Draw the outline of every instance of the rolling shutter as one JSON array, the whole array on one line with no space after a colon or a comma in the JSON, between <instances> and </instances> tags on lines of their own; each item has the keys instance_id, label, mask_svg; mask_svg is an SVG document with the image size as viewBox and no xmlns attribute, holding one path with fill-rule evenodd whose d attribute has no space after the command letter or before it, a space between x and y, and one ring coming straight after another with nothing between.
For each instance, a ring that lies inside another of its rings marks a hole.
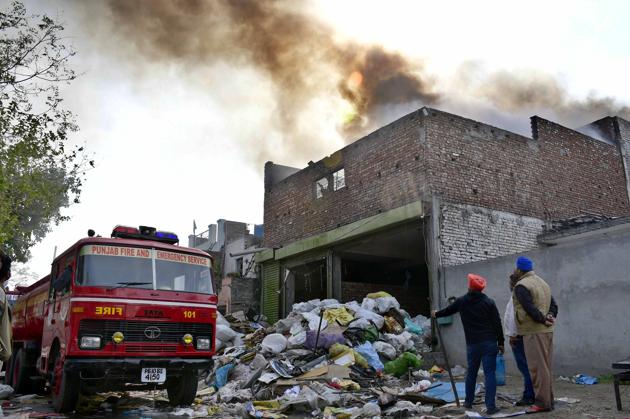
<instances>
[{"instance_id":1,"label":"rolling shutter","mask_svg":"<svg viewBox=\"0 0 630 419\"><path fill-rule=\"evenodd\" d=\"M277 321L279 316L280 296L278 292L280 285L280 265L278 261L271 260L263 263L262 276L262 312L267 318L269 323L273 324Z\"/></svg>"}]
</instances>

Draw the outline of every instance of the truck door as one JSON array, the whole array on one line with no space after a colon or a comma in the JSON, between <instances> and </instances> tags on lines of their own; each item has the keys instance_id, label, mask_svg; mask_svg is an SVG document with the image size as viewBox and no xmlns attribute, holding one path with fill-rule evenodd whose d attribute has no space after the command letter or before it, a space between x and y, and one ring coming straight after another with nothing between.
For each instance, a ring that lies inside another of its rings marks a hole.
<instances>
[{"instance_id":1,"label":"truck door","mask_svg":"<svg viewBox=\"0 0 630 419\"><path fill-rule=\"evenodd\" d=\"M57 261L52 270L48 298L44 311L45 316L44 323L44 328L42 340L42 358L43 363L47 359L52 345L57 338L59 342L59 348L62 354L64 354L69 332L69 322L70 292L76 265L76 259L74 254L69 254ZM41 365L43 370L46 364L44 363Z\"/></svg>"}]
</instances>

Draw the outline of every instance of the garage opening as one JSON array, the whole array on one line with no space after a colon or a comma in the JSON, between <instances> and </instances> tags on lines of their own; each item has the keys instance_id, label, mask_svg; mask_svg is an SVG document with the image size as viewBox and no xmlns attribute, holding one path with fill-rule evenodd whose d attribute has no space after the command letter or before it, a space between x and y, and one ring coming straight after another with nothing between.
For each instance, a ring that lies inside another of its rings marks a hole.
<instances>
[{"instance_id":1,"label":"garage opening","mask_svg":"<svg viewBox=\"0 0 630 419\"><path fill-rule=\"evenodd\" d=\"M424 221L407 224L387 230L335 248L335 260L340 266L339 274L341 282L340 292L342 303L355 300L360 303L367 293L385 291L398 299L402 308L409 312L412 316L419 314L429 317L430 311L429 272L427 261L426 230Z\"/></svg>"},{"instance_id":2,"label":"garage opening","mask_svg":"<svg viewBox=\"0 0 630 419\"><path fill-rule=\"evenodd\" d=\"M283 316L289 313L293 304L299 302L303 302L315 299L326 299L328 294L327 287L327 261L325 257L319 259L292 266L285 266L285 273L286 277L284 281L284 307Z\"/></svg>"}]
</instances>

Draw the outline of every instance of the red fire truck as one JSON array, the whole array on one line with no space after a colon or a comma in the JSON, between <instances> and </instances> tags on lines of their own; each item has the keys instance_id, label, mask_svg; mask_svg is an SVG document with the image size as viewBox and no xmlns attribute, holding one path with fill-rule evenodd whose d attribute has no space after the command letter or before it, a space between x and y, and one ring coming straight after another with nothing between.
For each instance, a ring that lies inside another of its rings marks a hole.
<instances>
[{"instance_id":1,"label":"red fire truck","mask_svg":"<svg viewBox=\"0 0 630 419\"><path fill-rule=\"evenodd\" d=\"M7 364L6 381L21 393L40 390L45 386L50 390L56 412L73 411L80 392L88 394L96 392L137 389L166 389L171 405L187 405L192 403L196 393L199 376L211 367L215 344L216 307L217 299L212 286L212 259L200 250L175 246L179 239L174 234L143 226L139 228L116 226L110 238L95 237L91 232L53 260L51 274L30 286L19 290L21 294L13 306L13 355Z\"/></svg>"}]
</instances>

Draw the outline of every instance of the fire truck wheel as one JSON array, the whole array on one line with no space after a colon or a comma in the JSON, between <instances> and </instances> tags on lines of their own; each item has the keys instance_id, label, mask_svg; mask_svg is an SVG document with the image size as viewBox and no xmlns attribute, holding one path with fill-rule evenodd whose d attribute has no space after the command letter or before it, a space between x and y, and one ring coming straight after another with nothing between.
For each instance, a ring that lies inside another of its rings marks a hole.
<instances>
[{"instance_id":1,"label":"fire truck wheel","mask_svg":"<svg viewBox=\"0 0 630 419\"><path fill-rule=\"evenodd\" d=\"M17 394L29 394L31 391L30 380L31 370L27 364L26 353L24 349L18 349L17 353L14 354L14 359L12 362L12 367L10 372L11 376L11 384Z\"/></svg>"},{"instance_id":2,"label":"fire truck wheel","mask_svg":"<svg viewBox=\"0 0 630 419\"><path fill-rule=\"evenodd\" d=\"M54 362L53 381L51 384L51 393L53 405L56 412L64 413L65 412L70 412L74 410L79 397L79 383L78 376L64 371L62 362L58 353Z\"/></svg>"},{"instance_id":3,"label":"fire truck wheel","mask_svg":"<svg viewBox=\"0 0 630 419\"><path fill-rule=\"evenodd\" d=\"M188 406L192 404L196 396L198 384L198 374L197 370L186 370L179 379L174 380L167 384L167 391L169 402L172 406Z\"/></svg>"},{"instance_id":4,"label":"fire truck wheel","mask_svg":"<svg viewBox=\"0 0 630 419\"><path fill-rule=\"evenodd\" d=\"M5 363L5 372L4 383L13 387L13 381L12 383L13 375L13 368L15 357L15 348L14 351L12 355L9 360Z\"/></svg>"}]
</instances>

